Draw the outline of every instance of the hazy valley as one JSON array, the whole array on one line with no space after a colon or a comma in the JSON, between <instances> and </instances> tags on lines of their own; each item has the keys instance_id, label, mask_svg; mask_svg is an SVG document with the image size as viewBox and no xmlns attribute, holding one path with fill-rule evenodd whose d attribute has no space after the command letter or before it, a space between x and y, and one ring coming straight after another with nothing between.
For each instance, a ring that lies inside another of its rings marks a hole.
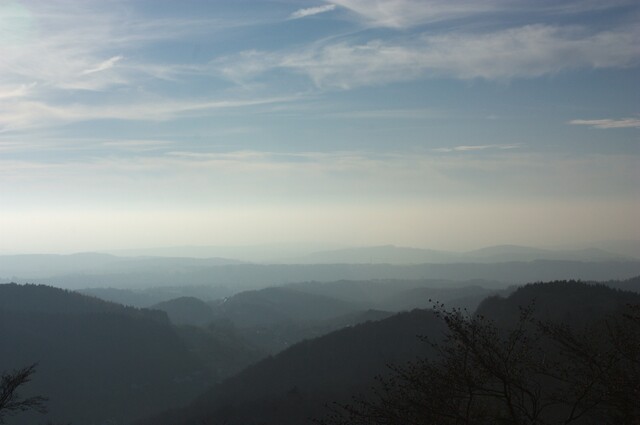
<instances>
[{"instance_id":1,"label":"hazy valley","mask_svg":"<svg viewBox=\"0 0 640 425\"><path fill-rule=\"evenodd\" d=\"M640 425L640 0L0 0L0 425Z\"/></svg>"},{"instance_id":2,"label":"hazy valley","mask_svg":"<svg viewBox=\"0 0 640 425\"><path fill-rule=\"evenodd\" d=\"M327 403L346 403L351 396L368 397L376 376L392 376L388 364L400 365L419 358L437 359L437 353L419 337L442 342L448 325L430 309L467 312L491 318L503 329L509 329L508 312L535 302L535 314L550 320L588 322L614 313L640 296L640 261L598 251L599 259L576 258L576 254L593 255L594 250L562 252L502 247L477 251L472 255L487 254L481 261L460 263L414 263L416 250L381 247L348 251L347 258L392 251L396 263L257 264L236 260L151 257L120 257L103 254L0 256L1 273L29 283L0 285L1 340L0 361L6 372L36 363L36 371L20 395L43 395L48 397L46 418L56 423L128 424L137 421L150 424L233 423L294 424L328 416ZM11 425L27 420L43 424L42 415L29 412L4 419ZM606 286L566 282L576 277L588 282L601 281ZM40 274L40 278L18 276L31 270ZM558 281L531 286L529 282Z\"/></svg>"}]
</instances>

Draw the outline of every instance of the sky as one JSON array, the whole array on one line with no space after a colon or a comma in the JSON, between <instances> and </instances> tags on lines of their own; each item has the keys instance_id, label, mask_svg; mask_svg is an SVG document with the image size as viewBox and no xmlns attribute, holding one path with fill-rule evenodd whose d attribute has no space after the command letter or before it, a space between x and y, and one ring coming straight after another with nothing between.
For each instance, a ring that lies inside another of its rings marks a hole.
<instances>
[{"instance_id":1,"label":"sky","mask_svg":"<svg viewBox=\"0 0 640 425\"><path fill-rule=\"evenodd\" d=\"M506 243L540 246L559 246L614 239L640 239L640 4L635 0L180 0L0 0L0 252L64 252L190 245L246 245L298 242L321 242L356 246L385 244L459 250Z\"/></svg>"}]
</instances>

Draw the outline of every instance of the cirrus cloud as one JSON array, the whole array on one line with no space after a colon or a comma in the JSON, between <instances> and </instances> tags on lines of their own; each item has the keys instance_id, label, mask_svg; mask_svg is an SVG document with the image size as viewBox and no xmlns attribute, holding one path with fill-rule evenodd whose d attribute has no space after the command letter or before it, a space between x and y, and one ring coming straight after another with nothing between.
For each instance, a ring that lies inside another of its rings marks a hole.
<instances>
[{"instance_id":1,"label":"cirrus cloud","mask_svg":"<svg viewBox=\"0 0 640 425\"><path fill-rule=\"evenodd\" d=\"M298 19L306 17L324 13L332 11L336 9L336 4L331 4L315 7L300 9L294 12L290 15L290 19Z\"/></svg>"},{"instance_id":2,"label":"cirrus cloud","mask_svg":"<svg viewBox=\"0 0 640 425\"><path fill-rule=\"evenodd\" d=\"M338 42L297 51L275 52L245 51L236 55L219 59L212 64L222 75L234 80L252 79L275 69L282 69L308 76L316 86L347 89L359 86L382 84L428 77L447 77L461 79L480 79L492 80L537 77L572 69L623 68L640 62L640 31L636 28L625 28L593 33L582 27L568 27L545 25L527 25L483 34L453 32L437 35L421 35L411 38L392 41L374 40L364 43Z\"/></svg>"},{"instance_id":3,"label":"cirrus cloud","mask_svg":"<svg viewBox=\"0 0 640 425\"><path fill-rule=\"evenodd\" d=\"M569 121L568 124L575 125L581 125L588 126L599 129L608 129L631 128L640 128L640 119L636 118L625 118L623 119L594 119L590 120L578 119Z\"/></svg>"}]
</instances>

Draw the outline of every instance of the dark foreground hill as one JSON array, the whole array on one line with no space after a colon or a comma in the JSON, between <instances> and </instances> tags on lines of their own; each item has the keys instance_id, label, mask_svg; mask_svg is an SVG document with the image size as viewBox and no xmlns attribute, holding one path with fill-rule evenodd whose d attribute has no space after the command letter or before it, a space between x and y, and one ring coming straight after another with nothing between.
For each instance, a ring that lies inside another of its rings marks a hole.
<instances>
[{"instance_id":1,"label":"dark foreground hill","mask_svg":"<svg viewBox=\"0 0 640 425\"><path fill-rule=\"evenodd\" d=\"M441 341L448 324L447 317L423 310L415 310L409 313L402 313L383 320L347 328L313 340L300 343L247 369L236 376L212 388L188 407L171 411L140 424L150 425L257 424L267 425L310 424L329 413L331 402L348 403L353 395L361 395L364 399L375 400L372 393L376 375L393 376L395 381L386 380L387 387L378 386L378 391L396 391L388 401L401 407L408 394L404 390L429 392L432 376L420 368L439 358L431 345L416 337L423 334L433 341ZM508 331L519 322L520 307L535 306L529 323L533 326L539 320L569 320L578 326L594 323L633 304L640 304L639 294L578 282L552 282L528 285L517 290L507 298L494 297L483 303L479 310L493 325L481 325L480 331L482 347L492 361L511 351L503 344L509 344ZM545 395L548 376L537 382L537 376L521 375L529 372L527 364L519 364L517 356L503 364L497 364L493 372L483 371L479 376L474 369L464 375L452 362L445 371L450 375L440 375L441 394L430 394L434 397L443 397L444 407L451 408L445 393L458 394L449 387L449 380L466 385L477 379L486 379L490 389L495 388L492 373L509 380L508 384L523 382ZM547 353L525 338L516 341L524 359L538 365L544 365ZM389 363L399 365L417 358L428 359L427 363L416 362L412 368L401 369L421 372L410 376L408 381L387 367ZM588 397L598 397L601 389L607 390L608 403L612 400L610 382L594 379L595 391L589 390ZM456 314L448 316L468 336L473 328ZM364 416L364 420L331 423L396 423L375 417L375 410L372 416ZM570 370L588 373L588 365L582 368L581 359L569 362ZM501 402L490 401L487 408L503 415ZM547 361L555 360L564 368L559 352L552 352ZM452 346L454 360L464 344L459 341ZM608 351L607 343L586 348ZM619 399L626 402L633 393L628 392ZM625 369L618 369L611 372L616 379L621 376L618 372ZM551 413L564 414L562 405ZM416 406L403 406L398 413ZM634 382L624 384L633 391ZM561 396L571 397L573 392L569 391ZM558 374L564 376L565 370L558 369ZM432 423L455 423L450 420ZM632 346L627 354L636 352ZM560 338L565 328L559 328ZM548 349L558 349L552 343ZM516 375L511 378L511 367ZM399 423L423 423L403 421ZM589 423L576 421L566 423ZM634 376L629 369L627 375Z\"/></svg>"},{"instance_id":2,"label":"dark foreground hill","mask_svg":"<svg viewBox=\"0 0 640 425\"><path fill-rule=\"evenodd\" d=\"M430 347L419 340L417 335L428 334L437 335L443 330L442 324L430 311L416 310L408 313L402 313L378 322L370 322L344 329L316 339L302 342L245 370L236 376L212 388L189 407L175 410L141 423L150 425L218 423L235 424L293 424L306 423L307 418L325 413L325 403L330 403L334 400L346 398L351 394L367 390L373 376L387 371L386 365L390 363L401 363L429 353Z\"/></svg>"},{"instance_id":3,"label":"dark foreground hill","mask_svg":"<svg viewBox=\"0 0 640 425\"><path fill-rule=\"evenodd\" d=\"M503 324L513 323L519 316L521 306L532 306L535 312L535 317L540 320L548 320L575 325L582 325L592 320L603 317L615 311L619 311L629 304L640 304L640 293L616 288L620 287L631 288L633 283L638 281L637 277L625 281L609 282L605 284L593 283L585 283L577 281L558 281L542 283L534 283L523 286L505 298L495 296L489 297L483 301L477 309L477 313Z\"/></svg>"},{"instance_id":4,"label":"dark foreground hill","mask_svg":"<svg viewBox=\"0 0 640 425\"><path fill-rule=\"evenodd\" d=\"M6 371L37 363L36 373L25 389L25 395L38 394L49 398L47 419L58 423L88 424L120 424L147 415L165 407L186 403L210 384L207 372L192 356L170 325L166 315L160 312L123 307L78 294L44 286L7 284L0 286L0 367ZM8 424L45 423L44 418L28 414L9 419Z\"/></svg>"}]
</instances>

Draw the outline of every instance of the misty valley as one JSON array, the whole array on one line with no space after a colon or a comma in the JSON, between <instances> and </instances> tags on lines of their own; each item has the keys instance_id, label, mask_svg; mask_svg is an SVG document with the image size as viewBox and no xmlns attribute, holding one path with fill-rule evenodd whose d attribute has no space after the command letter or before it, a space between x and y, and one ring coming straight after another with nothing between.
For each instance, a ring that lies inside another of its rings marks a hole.
<instances>
[{"instance_id":1,"label":"misty valley","mask_svg":"<svg viewBox=\"0 0 640 425\"><path fill-rule=\"evenodd\" d=\"M0 0L0 425L640 425L640 0Z\"/></svg>"},{"instance_id":2,"label":"misty valley","mask_svg":"<svg viewBox=\"0 0 640 425\"><path fill-rule=\"evenodd\" d=\"M308 257L309 263L253 263L242 259L169 257L129 257L101 254L0 256L0 274L7 283L0 285L0 363L3 372L0 424L129 424L134 425L193 424L475 424L638 423L640 408L640 259L603 250L549 251L510 246L487 248L474 253L460 253L446 263L447 254L386 246L322 252ZM437 255L441 262L419 262Z\"/></svg>"}]
</instances>

